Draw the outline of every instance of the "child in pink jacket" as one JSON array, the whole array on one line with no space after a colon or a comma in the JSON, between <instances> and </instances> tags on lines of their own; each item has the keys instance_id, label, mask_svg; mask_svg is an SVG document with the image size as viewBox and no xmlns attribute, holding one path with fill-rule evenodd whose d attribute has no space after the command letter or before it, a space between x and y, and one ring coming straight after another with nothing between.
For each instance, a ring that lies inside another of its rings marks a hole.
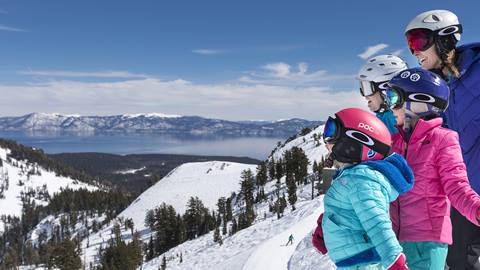
<instances>
[{"instance_id":1,"label":"child in pink jacket","mask_svg":"<svg viewBox=\"0 0 480 270\"><path fill-rule=\"evenodd\" d=\"M389 83L390 89L387 90L387 97L397 121L399 132L393 138L393 151L403 155L414 173L415 183L412 190L398 197L397 201L391 204L390 211L393 227L402 246L408 262L411 269L421 269L444 270L448 249L448 244L452 244L452 227L450 217L450 206L454 207L473 223L479 226L479 218L480 196L470 187L457 133L442 127L442 119L440 115L448 106L449 89L445 81L435 74L419 68L412 68L404 71L395 76Z\"/></svg>"}]
</instances>

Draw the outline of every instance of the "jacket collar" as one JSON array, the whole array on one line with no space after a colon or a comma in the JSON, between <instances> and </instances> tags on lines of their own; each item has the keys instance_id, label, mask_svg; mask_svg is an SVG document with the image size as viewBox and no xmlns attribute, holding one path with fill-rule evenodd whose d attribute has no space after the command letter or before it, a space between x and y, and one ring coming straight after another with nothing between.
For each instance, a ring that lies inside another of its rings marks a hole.
<instances>
[{"instance_id":1,"label":"jacket collar","mask_svg":"<svg viewBox=\"0 0 480 270\"><path fill-rule=\"evenodd\" d=\"M472 43L463 45L456 48L456 51L458 55L460 63L459 64L460 77L463 76L470 67L473 64L477 61L480 60L480 42L476 42L478 43Z\"/></svg>"},{"instance_id":2,"label":"jacket collar","mask_svg":"<svg viewBox=\"0 0 480 270\"><path fill-rule=\"evenodd\" d=\"M411 142L413 143L425 137L426 133L427 133L434 128L441 126L442 126L443 120L441 117L438 117L428 120L419 119L416 124L414 129L408 141L406 140L407 136L407 135L401 126L398 127L399 132L403 139L407 142Z\"/></svg>"}]
</instances>

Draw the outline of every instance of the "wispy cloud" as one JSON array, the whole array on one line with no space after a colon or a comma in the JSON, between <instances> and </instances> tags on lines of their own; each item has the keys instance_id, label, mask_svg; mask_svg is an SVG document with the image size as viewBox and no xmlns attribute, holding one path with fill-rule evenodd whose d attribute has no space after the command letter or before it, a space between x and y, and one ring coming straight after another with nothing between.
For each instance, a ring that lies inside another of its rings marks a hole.
<instances>
[{"instance_id":1,"label":"wispy cloud","mask_svg":"<svg viewBox=\"0 0 480 270\"><path fill-rule=\"evenodd\" d=\"M204 55L212 55L221 54L226 52L226 50L222 49L195 49L191 51L194 53Z\"/></svg>"},{"instance_id":2,"label":"wispy cloud","mask_svg":"<svg viewBox=\"0 0 480 270\"><path fill-rule=\"evenodd\" d=\"M8 26L4 25L0 25L0 31L4 31L17 32L26 32L26 30L18 28Z\"/></svg>"},{"instance_id":3,"label":"wispy cloud","mask_svg":"<svg viewBox=\"0 0 480 270\"><path fill-rule=\"evenodd\" d=\"M360 54L358 54L359 57L365 60L376 54L384 49L388 47L388 45L386 44L381 43L376 45L367 47L365 51Z\"/></svg>"},{"instance_id":4,"label":"wispy cloud","mask_svg":"<svg viewBox=\"0 0 480 270\"><path fill-rule=\"evenodd\" d=\"M122 78L126 79L131 78L148 78L149 76L142 74L138 74L125 71L111 71L89 72L68 71L60 70L27 70L25 71L20 71L17 73L24 75L40 76L59 77L82 78Z\"/></svg>"},{"instance_id":5,"label":"wispy cloud","mask_svg":"<svg viewBox=\"0 0 480 270\"><path fill-rule=\"evenodd\" d=\"M330 74L325 70L316 70L310 71L308 64L304 62L298 63L295 67L283 62L276 62L267 64L261 67L261 71L248 72L248 75L243 76L238 79L239 82L247 83L260 84L306 86L317 85L315 86L321 85L327 82L338 80L353 79L355 75L343 74Z\"/></svg>"},{"instance_id":6,"label":"wispy cloud","mask_svg":"<svg viewBox=\"0 0 480 270\"><path fill-rule=\"evenodd\" d=\"M390 54L397 56L401 56L405 50L403 49L399 49L394 51Z\"/></svg>"}]
</instances>

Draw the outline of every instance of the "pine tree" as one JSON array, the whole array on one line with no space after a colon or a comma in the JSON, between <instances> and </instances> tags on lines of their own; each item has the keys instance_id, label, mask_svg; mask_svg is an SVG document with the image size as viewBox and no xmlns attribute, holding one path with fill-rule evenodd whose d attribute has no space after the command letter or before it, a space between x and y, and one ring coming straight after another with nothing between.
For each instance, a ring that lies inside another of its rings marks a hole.
<instances>
[{"instance_id":1,"label":"pine tree","mask_svg":"<svg viewBox=\"0 0 480 270\"><path fill-rule=\"evenodd\" d=\"M254 202L253 191L254 193L253 173L249 170L244 170L241 175L241 193L245 202L245 223L246 227L247 227L251 225L253 222L255 218L254 206Z\"/></svg>"},{"instance_id":2,"label":"pine tree","mask_svg":"<svg viewBox=\"0 0 480 270\"><path fill-rule=\"evenodd\" d=\"M149 241L147 245L146 254L146 260L148 261L154 258L155 252L153 237L153 235L151 235Z\"/></svg>"},{"instance_id":3,"label":"pine tree","mask_svg":"<svg viewBox=\"0 0 480 270\"><path fill-rule=\"evenodd\" d=\"M275 178L277 179L277 183L280 183L281 179L284 175L284 165L282 159L279 159L275 165Z\"/></svg>"},{"instance_id":4,"label":"pine tree","mask_svg":"<svg viewBox=\"0 0 480 270\"><path fill-rule=\"evenodd\" d=\"M75 242L69 239L65 239L65 240L58 244L54 249L51 256L50 260L50 264L54 267L59 268L62 270L72 270L81 269L82 265L80 256L80 252Z\"/></svg>"},{"instance_id":5,"label":"pine tree","mask_svg":"<svg viewBox=\"0 0 480 270\"><path fill-rule=\"evenodd\" d=\"M233 217L233 214L231 202L231 198L227 198L226 203L226 221L231 221Z\"/></svg>"},{"instance_id":6,"label":"pine tree","mask_svg":"<svg viewBox=\"0 0 480 270\"><path fill-rule=\"evenodd\" d=\"M263 186L267 183L268 179L267 165L266 164L263 160L257 167L256 182L258 186Z\"/></svg>"},{"instance_id":7,"label":"pine tree","mask_svg":"<svg viewBox=\"0 0 480 270\"><path fill-rule=\"evenodd\" d=\"M268 166L267 164L268 170L269 179L271 180L275 179L276 176L275 171L275 161L273 157L272 156L271 160L268 161Z\"/></svg>"},{"instance_id":8,"label":"pine tree","mask_svg":"<svg viewBox=\"0 0 480 270\"><path fill-rule=\"evenodd\" d=\"M37 252L33 247L31 242L29 241L28 241L25 247L25 263L28 265L37 265L39 262L39 256Z\"/></svg>"},{"instance_id":9,"label":"pine tree","mask_svg":"<svg viewBox=\"0 0 480 270\"><path fill-rule=\"evenodd\" d=\"M297 200L297 194L296 196L297 187L295 181L295 180L292 174L288 173L286 177L287 190L288 196L288 201L292 207L292 211L293 211L297 208L295 208L295 204Z\"/></svg>"},{"instance_id":10,"label":"pine tree","mask_svg":"<svg viewBox=\"0 0 480 270\"><path fill-rule=\"evenodd\" d=\"M166 261L166 257L164 255L162 259L161 268L162 270L166 270L167 265Z\"/></svg>"},{"instance_id":11,"label":"pine tree","mask_svg":"<svg viewBox=\"0 0 480 270\"><path fill-rule=\"evenodd\" d=\"M214 233L213 240L215 243L219 243L221 240L220 232L219 227L216 227Z\"/></svg>"}]
</instances>

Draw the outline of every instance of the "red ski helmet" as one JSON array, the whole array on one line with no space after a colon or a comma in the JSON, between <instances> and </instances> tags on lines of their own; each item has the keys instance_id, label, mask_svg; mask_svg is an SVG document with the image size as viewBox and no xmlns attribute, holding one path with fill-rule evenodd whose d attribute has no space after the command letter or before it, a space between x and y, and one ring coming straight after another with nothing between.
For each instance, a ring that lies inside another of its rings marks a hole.
<instances>
[{"instance_id":1,"label":"red ski helmet","mask_svg":"<svg viewBox=\"0 0 480 270\"><path fill-rule=\"evenodd\" d=\"M340 111L335 114L336 118L329 117L325 125L323 136L325 143L331 143L335 144L332 150L333 159L346 163L356 163L369 160L379 160L384 158L390 153L391 145L391 136L388 129L381 120L369 112L358 108L348 108Z\"/></svg>"}]
</instances>

